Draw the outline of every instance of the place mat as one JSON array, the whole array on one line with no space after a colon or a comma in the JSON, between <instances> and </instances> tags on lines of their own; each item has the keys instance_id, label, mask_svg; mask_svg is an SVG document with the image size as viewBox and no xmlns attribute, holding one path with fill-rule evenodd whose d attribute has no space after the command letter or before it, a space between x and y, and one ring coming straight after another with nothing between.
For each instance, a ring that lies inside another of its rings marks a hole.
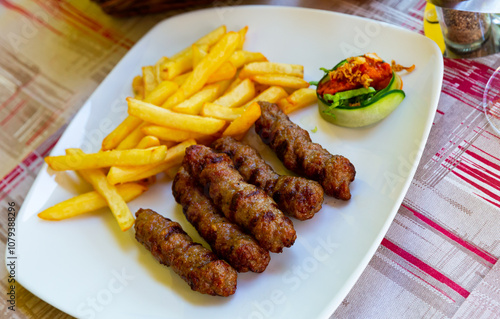
<instances>
[{"instance_id":1,"label":"place mat","mask_svg":"<svg viewBox=\"0 0 500 319\"><path fill-rule=\"evenodd\" d=\"M357 283L332 316L340 318L498 318L500 267L497 262L500 255L498 232L498 217L500 203L500 139L488 126L481 109L481 95L488 77L500 63L500 54L478 59L462 60L445 59L443 88L433 127L413 182L384 240ZM5 31L0 36L0 51L0 89L11 93L0 95L0 132L14 132L24 121L13 122L21 113L32 122L17 133L3 134L0 140L1 159L13 167L1 175L7 174L0 182L0 195L3 212L11 201L20 207L43 162L43 157L48 154L64 130L64 125L119 59L140 36L161 17L116 21L93 11L100 9L86 2L78 5L68 1L17 1L0 0L0 25ZM395 24L423 34L422 22L426 2L422 0L395 3L391 0L322 3L322 8L371 18ZM71 318L48 305L18 285L18 298L15 315L9 311L5 302L0 302L0 313L15 318ZM48 59L33 48L53 47L47 44L59 45L73 56L73 60L62 60L64 67L56 67L59 54L48 52ZM7 291L7 271L3 266L0 272L2 290ZM406 170L408 159L400 158L400 170ZM6 225L7 214L1 214L1 225ZM5 250L5 240L1 240L0 249ZM20 51L16 51L14 44L18 43ZM395 175L392 182L397 183L399 179ZM35 121L37 115L43 120Z\"/></svg>"}]
</instances>

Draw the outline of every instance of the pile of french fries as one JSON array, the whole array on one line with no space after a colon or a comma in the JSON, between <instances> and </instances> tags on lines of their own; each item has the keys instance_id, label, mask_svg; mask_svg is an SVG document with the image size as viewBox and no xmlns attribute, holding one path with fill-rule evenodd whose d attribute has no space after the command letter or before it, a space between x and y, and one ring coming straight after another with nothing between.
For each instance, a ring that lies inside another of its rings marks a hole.
<instances>
[{"instance_id":1,"label":"pile of french fries","mask_svg":"<svg viewBox=\"0 0 500 319\"><path fill-rule=\"evenodd\" d=\"M163 172L170 178L174 176L182 161L186 148L195 144L208 144L222 136L231 136L240 140L260 116L261 111L257 101L276 103L287 114L316 102L316 93L303 78L303 65L269 62L262 53L243 50L248 26L236 32L226 30L226 26L221 26L202 37L187 48L169 58L163 57L154 65L142 67L142 74L135 77L131 83L135 98L128 98L128 117L103 139L101 151L89 155L78 149L67 149L65 155L47 157L45 161L51 169L58 171L74 170L93 186L94 191L71 198L39 213L40 218L48 220L61 220L108 206L115 217L122 231L128 230L134 223L134 218L126 203L143 193L154 180L156 175Z\"/></svg>"}]
</instances>

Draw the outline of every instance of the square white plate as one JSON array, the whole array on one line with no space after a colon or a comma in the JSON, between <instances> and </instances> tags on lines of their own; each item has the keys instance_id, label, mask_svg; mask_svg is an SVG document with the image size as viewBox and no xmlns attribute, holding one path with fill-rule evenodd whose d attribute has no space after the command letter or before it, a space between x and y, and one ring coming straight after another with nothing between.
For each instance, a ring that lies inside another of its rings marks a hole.
<instances>
[{"instance_id":1,"label":"square white plate","mask_svg":"<svg viewBox=\"0 0 500 319\"><path fill-rule=\"evenodd\" d=\"M270 61L304 64L306 81L317 80L324 74L319 67L330 68L343 58L374 51L387 61L394 60L403 65L416 65L415 71L403 77L406 99L391 115L378 124L363 129L351 129L336 127L322 120L315 106L293 113L292 120L311 132L311 137L333 153L347 156L357 169L356 179L352 184L352 199L346 203L326 196L322 210L311 220L303 222L293 220L299 237L294 246L280 254L274 254L267 270L263 274L240 273L236 294L228 298L208 296L194 292L172 271L156 262L147 250L136 242L133 229L122 234L108 210L59 222L43 221L36 216L40 211L82 191L80 182L68 173L49 174L43 167L23 205L17 220L18 281L27 289L54 306L76 317L91 318L327 318L344 298L373 255L393 219L411 181L426 141L434 116L440 92L443 72L442 56L437 46L425 37L388 24L331 12L298 8L263 6L247 6L209 9L176 16L160 23L138 42L113 70L73 119L51 154L62 155L65 148L80 147L87 152L97 151L104 136L126 116L126 96L131 95L130 84L134 76L141 73L141 66L154 64L162 55L168 56L188 46L201 36L222 24L235 31L249 25L245 50L262 52ZM150 208L181 223L187 232L196 240L201 239L186 221L171 194L171 183L160 177L157 184L129 206L134 213L138 208ZM279 172L287 172L253 132L247 138Z\"/></svg>"}]
</instances>

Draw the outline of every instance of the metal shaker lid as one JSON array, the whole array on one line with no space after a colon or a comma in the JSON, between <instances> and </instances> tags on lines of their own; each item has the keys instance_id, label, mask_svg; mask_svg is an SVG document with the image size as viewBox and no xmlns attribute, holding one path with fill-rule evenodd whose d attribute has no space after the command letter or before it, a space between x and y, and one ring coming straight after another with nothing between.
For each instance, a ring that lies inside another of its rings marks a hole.
<instances>
[{"instance_id":1,"label":"metal shaker lid","mask_svg":"<svg viewBox=\"0 0 500 319\"><path fill-rule=\"evenodd\" d=\"M439 7L455 9L456 10L475 12L490 13L500 13L500 0L429 0L427 1Z\"/></svg>"}]
</instances>

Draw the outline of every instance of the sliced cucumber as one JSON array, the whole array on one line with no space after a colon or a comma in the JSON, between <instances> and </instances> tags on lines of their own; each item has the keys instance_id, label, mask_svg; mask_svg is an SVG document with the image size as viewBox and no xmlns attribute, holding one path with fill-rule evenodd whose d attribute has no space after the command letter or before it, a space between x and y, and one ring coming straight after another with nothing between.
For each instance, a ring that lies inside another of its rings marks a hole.
<instances>
[{"instance_id":1,"label":"sliced cucumber","mask_svg":"<svg viewBox=\"0 0 500 319\"><path fill-rule=\"evenodd\" d=\"M379 94L368 104L361 107L345 108L334 108L324 103L322 99L318 99L319 112L324 119L333 124L346 127L360 127L369 125L378 122L390 114L405 98L405 93L399 89L394 89ZM399 76L393 76L400 81Z\"/></svg>"}]
</instances>

